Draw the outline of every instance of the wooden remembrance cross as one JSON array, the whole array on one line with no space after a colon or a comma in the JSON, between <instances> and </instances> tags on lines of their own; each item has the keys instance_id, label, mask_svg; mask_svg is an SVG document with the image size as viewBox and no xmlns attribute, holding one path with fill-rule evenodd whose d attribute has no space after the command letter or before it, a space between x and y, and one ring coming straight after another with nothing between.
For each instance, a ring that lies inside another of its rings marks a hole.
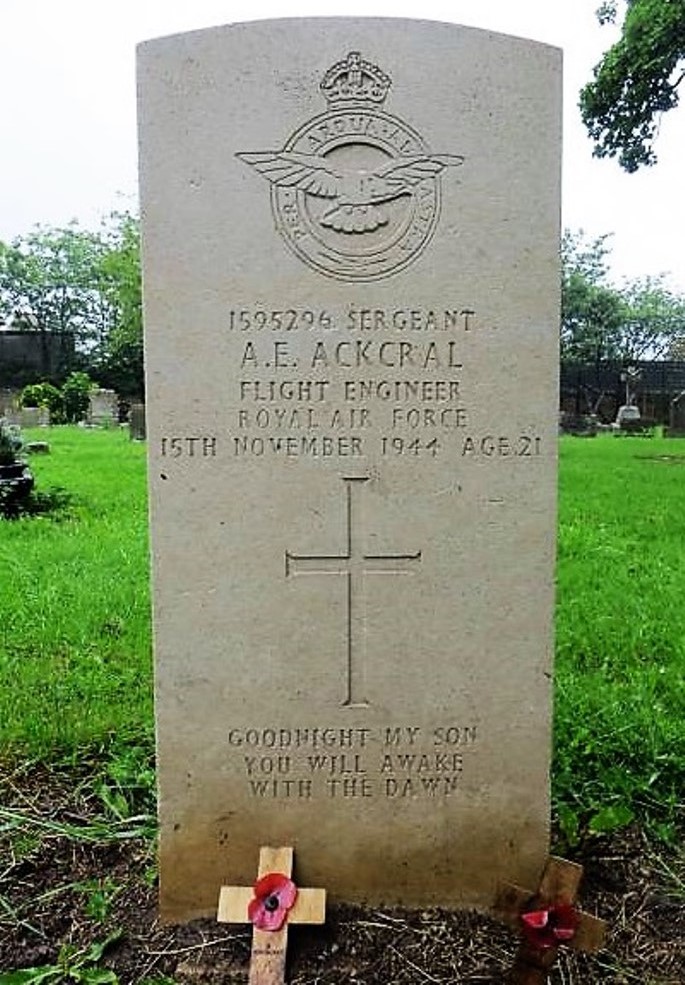
<instances>
[{"instance_id":1,"label":"wooden remembrance cross","mask_svg":"<svg viewBox=\"0 0 685 985\"><path fill-rule=\"evenodd\" d=\"M392 554L374 555L364 553L360 546L361 509L352 492L358 484L368 482L368 476L343 478L346 492L346 551L342 554L319 555L285 554L286 577L304 574L333 574L346 576L347 590L346 606L347 612L347 659L345 697L342 705L352 707L367 707L369 702L364 695L364 657L358 660L356 652L364 647L365 634L359 631L359 596L362 582L365 574L398 575L411 573L407 565L421 560L421 551L408 554Z\"/></svg>"},{"instance_id":2,"label":"wooden remembrance cross","mask_svg":"<svg viewBox=\"0 0 685 985\"><path fill-rule=\"evenodd\" d=\"M283 985L285 978L285 969L287 948L288 924L323 924L325 920L326 890L299 888L297 898L281 929L277 931L266 931L253 927L252 949L249 978L249 985ZM253 887L223 886L220 892L217 921L228 923L249 923L248 907L253 897ZM262 847L259 855L258 879L270 873L278 873L291 878L293 865L293 847L278 848Z\"/></svg>"},{"instance_id":3,"label":"wooden remembrance cross","mask_svg":"<svg viewBox=\"0 0 685 985\"><path fill-rule=\"evenodd\" d=\"M521 914L532 909L539 909L558 904L574 904L576 899L583 872L582 866L552 855L547 861L537 893L513 884L503 885L495 904L496 914L512 928L521 930ZM559 946L540 950L523 941L519 948L514 965L505 981L510 985L543 985L548 979L548 974L556 960ZM607 927L603 920L576 910L579 921L574 937L567 944L574 950L590 952L597 951L602 945Z\"/></svg>"}]
</instances>

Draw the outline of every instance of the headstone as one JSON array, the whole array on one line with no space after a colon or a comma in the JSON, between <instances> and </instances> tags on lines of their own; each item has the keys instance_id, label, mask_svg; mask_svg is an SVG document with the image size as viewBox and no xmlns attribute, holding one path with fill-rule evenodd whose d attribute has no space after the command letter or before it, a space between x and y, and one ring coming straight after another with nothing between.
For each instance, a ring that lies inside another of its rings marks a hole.
<instances>
[{"instance_id":1,"label":"headstone","mask_svg":"<svg viewBox=\"0 0 685 985\"><path fill-rule=\"evenodd\" d=\"M145 440L146 436L146 428L145 405L141 403L135 403L130 406L129 413L129 435L132 440Z\"/></svg>"},{"instance_id":2,"label":"headstone","mask_svg":"<svg viewBox=\"0 0 685 985\"><path fill-rule=\"evenodd\" d=\"M46 426L50 423L50 416L48 408L44 407L15 407L7 409L6 417L11 423L23 428L32 428Z\"/></svg>"},{"instance_id":3,"label":"headstone","mask_svg":"<svg viewBox=\"0 0 685 985\"><path fill-rule=\"evenodd\" d=\"M560 53L546 46L488 32L429 22L342 18L239 24L145 43L139 61L141 153L155 615L162 917L179 920L213 912L220 884L249 884L260 844L296 844L300 883L327 886L334 901L490 906L500 879L530 884L547 858L557 399Z\"/></svg>"},{"instance_id":4,"label":"headstone","mask_svg":"<svg viewBox=\"0 0 685 985\"><path fill-rule=\"evenodd\" d=\"M43 406L34 408L22 408L21 415L20 426L25 428L34 427L47 427L50 423L50 412L48 408Z\"/></svg>"},{"instance_id":5,"label":"headstone","mask_svg":"<svg viewBox=\"0 0 685 985\"><path fill-rule=\"evenodd\" d=\"M685 391L682 391L671 400L669 418L669 426L667 430L667 436L680 438L685 437Z\"/></svg>"},{"instance_id":6,"label":"headstone","mask_svg":"<svg viewBox=\"0 0 685 985\"><path fill-rule=\"evenodd\" d=\"M615 420L616 425L621 426L626 423L631 423L640 420L641 416L639 408L635 405L629 404L619 406Z\"/></svg>"},{"instance_id":7,"label":"headstone","mask_svg":"<svg viewBox=\"0 0 685 985\"><path fill-rule=\"evenodd\" d=\"M115 391L101 388L92 390L89 395L89 407L86 422L93 426L108 427L115 426L118 422L118 397Z\"/></svg>"},{"instance_id":8,"label":"headstone","mask_svg":"<svg viewBox=\"0 0 685 985\"><path fill-rule=\"evenodd\" d=\"M20 406L21 390L14 389L10 388L0 387L0 417L8 417L10 413L16 411Z\"/></svg>"}]
</instances>

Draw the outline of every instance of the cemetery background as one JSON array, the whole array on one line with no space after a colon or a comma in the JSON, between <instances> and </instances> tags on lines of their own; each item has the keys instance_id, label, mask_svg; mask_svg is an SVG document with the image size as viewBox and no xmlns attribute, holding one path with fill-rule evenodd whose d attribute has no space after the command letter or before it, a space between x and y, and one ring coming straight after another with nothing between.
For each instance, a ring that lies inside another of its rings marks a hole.
<instances>
[{"instance_id":1,"label":"cemetery background","mask_svg":"<svg viewBox=\"0 0 685 985\"><path fill-rule=\"evenodd\" d=\"M631 820L630 815L636 813L634 808L640 805L640 797L627 796L624 789L621 796L610 797L609 809L604 801L600 797L596 805L584 816L576 803L567 804L564 809L563 798L559 801L559 820L563 838L570 843L576 842L579 837L583 840L588 833L598 833L604 830L619 827ZM124 791L128 788L134 788L139 785L142 790L146 789L145 778L145 753L133 752L128 766L123 767L121 761L117 760L116 755L112 763L112 777L108 776L104 783L100 783L99 767L97 773L97 778L95 782L96 794L113 814L114 816L121 815L120 820L126 822L123 827L119 828L117 834L123 833L127 835L136 833L141 824L131 815L125 792L121 793L117 786L122 786ZM108 895L115 897L120 894L110 887L99 884L96 888L91 885L85 891L81 887L85 884L79 883L79 891L88 896L87 916L91 917L95 914L102 916L107 907L106 902ZM95 946L90 950L77 951L71 957L71 963L76 972L85 974L89 965L95 965L99 960L99 946ZM77 837L93 838L95 842L102 837L103 831L99 819L96 815L94 831L85 826L83 830L75 832L71 824L62 825L62 831L52 829L54 834L66 834L68 843L70 837ZM664 454L642 455L640 460L644 462L651 461L676 466L679 461L678 455L672 455L668 448L664 452L664 446L652 449ZM671 817L677 805L672 798L668 805L670 809L665 810L666 820L663 812L659 813L658 827L660 835L667 838L673 833L670 829L672 824ZM86 781L85 788L89 791L86 799L88 803L85 808L79 803L69 802L65 811L68 818L69 813L78 815L80 812L83 818L89 817L90 797L90 778ZM107 621L102 625L107 627L104 635L110 636L115 639L121 638L121 627L115 619L111 624ZM668 782L673 763L667 760L667 768L663 769L663 760L658 772L660 781ZM120 959L126 951L125 945L117 949L116 942L111 942L110 959L116 961L117 953ZM66 522L74 522L77 518L78 512L78 505L72 504L71 512L67 511L61 518ZM397 973L401 976L410 967L416 968L410 959L401 965ZM653 779L654 772L648 785L652 794L656 790L662 791L660 784ZM620 788L619 777L614 776L611 781L617 785L612 793L616 794L616 789ZM140 783L127 781L128 769L131 777L135 774ZM144 750L144 744L138 745L136 739L133 735L134 749ZM568 772L573 778L573 783L577 785L577 776L574 768ZM59 803L60 799L58 792L54 790L52 797L54 803ZM425 961L425 948L420 951L421 960ZM659 801L659 807L662 809L668 798ZM65 699L71 696L63 692L61 706ZM190 973L188 968L181 971L181 976ZM68 889L64 889L64 900L68 899ZM570 972L575 973L580 970L573 966ZM388 980L388 975L386 971L382 980ZM86 736L86 741L90 742L93 736ZM9 823L14 824L16 817L10 819ZM587 739L588 745L592 746L592 739ZM74 691L79 693L82 688L76 687ZM68 664L71 653L66 653ZM444 928L445 923L438 923L438 926ZM605 664L602 669L606 674L607 668ZM112 666L105 662L111 672ZM606 541L602 538L602 547ZM653 960L649 968L653 969ZM454 975L454 966L450 970ZM643 814L638 809L637 814ZM22 795L26 797L25 790ZM588 801L592 803L591 796ZM22 822L17 826L22 827ZM200 951L205 951L203 946Z\"/></svg>"},{"instance_id":2,"label":"cemetery background","mask_svg":"<svg viewBox=\"0 0 685 985\"><path fill-rule=\"evenodd\" d=\"M60 388L73 372L87 372L95 385L116 391L124 417L131 406L144 401L139 220L135 213L123 212L104 217L99 228L91 229L74 224L65 229L43 226L0 247L0 413L17 404L25 386L45 382ZM592 240L579 230L565 230L562 253L561 410L577 415L596 413L602 423L613 421L626 391L620 376L627 366L638 366L642 372L637 387L637 402L644 416L664 425L670 424L672 402L685 387L685 298L662 277L650 274L648 264L642 277L619 281L611 273L612 237L609 233Z\"/></svg>"},{"instance_id":3,"label":"cemetery background","mask_svg":"<svg viewBox=\"0 0 685 985\"><path fill-rule=\"evenodd\" d=\"M31 461L42 488L66 487L71 497L58 514L0 525L2 660L0 672L1 772L0 975L18 967L56 965L60 954L77 969L108 968L125 982L183 983L245 980L249 932L203 921L181 929L161 929L156 922L153 763L144 448L120 431L50 428L51 455ZM588 441L562 437L554 787L555 847L588 867L582 905L609 918L612 929L607 949L594 959L567 953L551 981L576 985L600 982L676 985L685 977L681 790L683 745L681 681L685 622L682 604L683 448L678 440L601 437ZM335 911L326 929L296 932L291 979L297 985L351 981L408 985L423 981L497 982L516 941L504 928L481 918L430 911L408 913L347 908ZM102 956L89 949L115 936ZM45 428L25 435L44 439Z\"/></svg>"}]
</instances>

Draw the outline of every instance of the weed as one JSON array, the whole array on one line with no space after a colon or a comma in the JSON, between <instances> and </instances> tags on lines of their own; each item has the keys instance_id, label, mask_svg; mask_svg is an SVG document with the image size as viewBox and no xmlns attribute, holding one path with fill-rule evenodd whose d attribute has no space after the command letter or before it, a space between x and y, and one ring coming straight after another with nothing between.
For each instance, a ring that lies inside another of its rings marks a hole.
<instances>
[{"instance_id":1,"label":"weed","mask_svg":"<svg viewBox=\"0 0 685 985\"><path fill-rule=\"evenodd\" d=\"M110 877L103 877L96 879L91 879L74 885L74 889L83 894L86 900L84 908L86 915L98 923L104 923L110 915L115 898L123 890L123 886Z\"/></svg>"},{"instance_id":2,"label":"weed","mask_svg":"<svg viewBox=\"0 0 685 985\"><path fill-rule=\"evenodd\" d=\"M116 985L118 978L113 971L98 966L106 949L120 938L122 932L116 931L101 942L95 942L84 948L77 948L67 943L60 948L56 962L52 964L0 973L0 985L48 985L73 982L79 985Z\"/></svg>"}]
</instances>

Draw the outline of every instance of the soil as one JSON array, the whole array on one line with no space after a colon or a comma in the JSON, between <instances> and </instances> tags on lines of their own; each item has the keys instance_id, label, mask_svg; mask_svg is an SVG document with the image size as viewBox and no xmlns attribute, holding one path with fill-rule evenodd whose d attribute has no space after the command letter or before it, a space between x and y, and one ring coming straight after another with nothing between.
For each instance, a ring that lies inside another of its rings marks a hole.
<instances>
[{"instance_id":1,"label":"soil","mask_svg":"<svg viewBox=\"0 0 685 985\"><path fill-rule=\"evenodd\" d=\"M248 979L251 929L201 920L182 926L163 926L157 921L154 848L149 836L126 837L140 822L130 818L117 824L106 819L92 779L32 767L0 773L0 984L31 980L6 974L10 970L62 965L47 981L143 983L159 985L243 985ZM517 935L490 917L473 913L330 906L327 924L322 928L291 927L287 981L292 985L408 985L460 983L503 985L517 949ZM574 859L585 866L582 908L609 921L606 946L592 957L563 948L548 980L553 985L592 985L605 982L630 985L685 985L685 894L681 857L662 848L657 852L636 829L586 844ZM111 970L109 979L91 974L94 968Z\"/></svg>"}]
</instances>

